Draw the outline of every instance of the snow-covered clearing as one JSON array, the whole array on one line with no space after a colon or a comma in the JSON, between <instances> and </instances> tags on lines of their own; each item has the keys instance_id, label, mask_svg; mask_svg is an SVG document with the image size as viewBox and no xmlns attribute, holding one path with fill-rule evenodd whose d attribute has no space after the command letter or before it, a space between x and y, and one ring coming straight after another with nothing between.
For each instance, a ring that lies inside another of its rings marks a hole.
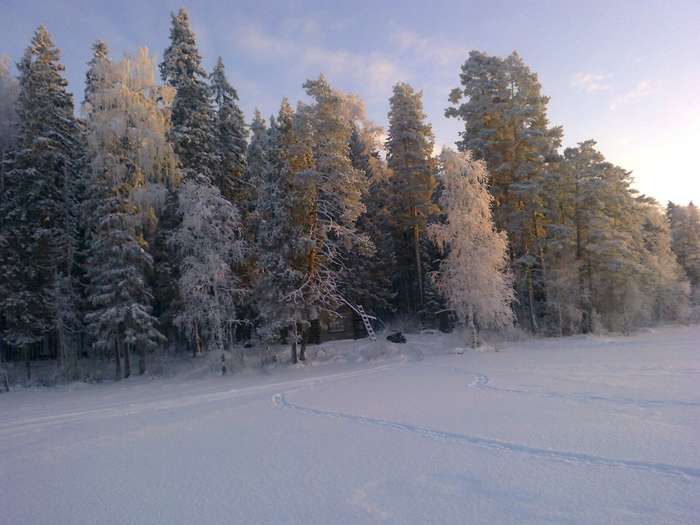
<instances>
[{"instance_id":1,"label":"snow-covered clearing","mask_svg":"<svg viewBox=\"0 0 700 525\"><path fill-rule=\"evenodd\" d=\"M391 351L368 361L368 341L337 343L330 349L342 355L310 366L278 367L271 372L197 378L137 379L76 389L22 390L0 395L0 524L391 523L527 524L532 523L698 524L700 516L700 327L662 329L625 338L577 337L508 344L498 352L454 352L459 343L453 335L410 335L408 344L385 346Z\"/></svg>"}]
</instances>

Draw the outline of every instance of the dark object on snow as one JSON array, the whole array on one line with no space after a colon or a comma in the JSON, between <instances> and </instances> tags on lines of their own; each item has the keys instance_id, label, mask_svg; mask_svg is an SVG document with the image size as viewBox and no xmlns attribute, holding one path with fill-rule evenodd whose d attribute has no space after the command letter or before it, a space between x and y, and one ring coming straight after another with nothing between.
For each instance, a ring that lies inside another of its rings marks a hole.
<instances>
[{"instance_id":1,"label":"dark object on snow","mask_svg":"<svg viewBox=\"0 0 700 525\"><path fill-rule=\"evenodd\" d=\"M251 341L247 341L243 346L245 348L251 348L253 347L253 343Z\"/></svg>"},{"instance_id":2,"label":"dark object on snow","mask_svg":"<svg viewBox=\"0 0 700 525\"><path fill-rule=\"evenodd\" d=\"M387 336L386 339L394 343L406 343L406 339L404 335L400 332L397 331Z\"/></svg>"}]
</instances>

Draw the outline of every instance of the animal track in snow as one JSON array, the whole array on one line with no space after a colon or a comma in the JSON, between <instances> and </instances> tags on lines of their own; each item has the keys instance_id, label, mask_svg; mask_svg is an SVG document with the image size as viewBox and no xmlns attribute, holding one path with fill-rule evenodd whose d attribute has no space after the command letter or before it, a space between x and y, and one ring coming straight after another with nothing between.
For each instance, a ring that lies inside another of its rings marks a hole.
<instances>
[{"instance_id":1,"label":"animal track in snow","mask_svg":"<svg viewBox=\"0 0 700 525\"><path fill-rule=\"evenodd\" d=\"M273 403L280 408L293 410L304 414L348 421L376 427L406 432L434 440L470 445L497 451L508 451L524 454L531 457L552 460L577 465L611 467L638 470L686 479L700 480L700 468L667 464L662 463L610 458L583 453L548 449L533 447L523 444L439 430L406 423L307 407L290 402L284 392L273 395Z\"/></svg>"},{"instance_id":2,"label":"animal track in snow","mask_svg":"<svg viewBox=\"0 0 700 525\"><path fill-rule=\"evenodd\" d=\"M666 407L700 407L700 401L670 400L642 399L636 399L623 397L605 396L596 394L586 393L546 391L499 387L492 385L490 379L487 375L471 372L457 368L453 368L453 371L464 374L475 375L477 377L466 385L470 388L486 391L490 391L531 395L557 399L573 400L583 402L605 402L633 406L641 408Z\"/></svg>"}]
</instances>

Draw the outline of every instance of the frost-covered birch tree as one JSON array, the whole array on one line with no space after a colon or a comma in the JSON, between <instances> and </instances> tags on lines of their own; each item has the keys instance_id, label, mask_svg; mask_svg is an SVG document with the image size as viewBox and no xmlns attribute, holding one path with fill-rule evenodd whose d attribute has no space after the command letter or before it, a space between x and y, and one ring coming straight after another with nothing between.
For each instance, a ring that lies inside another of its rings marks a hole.
<instances>
[{"instance_id":1,"label":"frost-covered birch tree","mask_svg":"<svg viewBox=\"0 0 700 525\"><path fill-rule=\"evenodd\" d=\"M503 328L513 323L512 305L514 298L511 277L508 270L508 245L505 233L495 231L491 209L493 198L487 189L488 173L484 162L473 160L469 152L458 153L445 148L440 157L442 190L440 202L446 216L445 223L430 225L428 232L430 237L443 252L445 256L435 277L437 287L446 298L449 305L471 330L471 343L474 348L478 345L478 327Z\"/></svg>"},{"instance_id":2,"label":"frost-covered birch tree","mask_svg":"<svg viewBox=\"0 0 700 525\"><path fill-rule=\"evenodd\" d=\"M194 352L224 350L231 335L231 330L236 320L235 300L244 292L238 279L233 271L233 265L243 259L245 245L241 237L241 225L238 211L232 203L223 197L216 186L187 180L179 190L179 212L182 217L182 223L172 236L171 241L180 255L180 277L178 283L182 300L182 306L175 318L176 325L182 329L193 345Z\"/></svg>"},{"instance_id":3,"label":"frost-covered birch tree","mask_svg":"<svg viewBox=\"0 0 700 525\"><path fill-rule=\"evenodd\" d=\"M157 328L157 321L152 314L151 297L148 275L153 266L149 248L165 198L165 187L178 184L179 176L175 155L167 137L169 122L167 103L172 97L171 89L158 86L155 82L154 62L145 48L135 56L125 56L121 61L111 62L102 54L94 56L88 77L91 84L84 107L88 125L88 145L90 160L89 198L86 202L90 244L88 263L91 310L87 316L97 347L114 352L116 377L121 378L121 359L124 358L124 376L130 376L130 351L136 351L139 356L139 373L145 373L147 351L162 343L164 338Z\"/></svg>"}]
</instances>

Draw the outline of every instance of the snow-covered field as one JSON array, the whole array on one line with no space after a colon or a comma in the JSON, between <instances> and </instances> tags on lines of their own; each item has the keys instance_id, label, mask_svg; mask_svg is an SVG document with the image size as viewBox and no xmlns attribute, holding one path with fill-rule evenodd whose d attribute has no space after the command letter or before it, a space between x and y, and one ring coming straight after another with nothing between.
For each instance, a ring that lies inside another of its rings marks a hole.
<instances>
[{"instance_id":1,"label":"snow-covered field","mask_svg":"<svg viewBox=\"0 0 700 525\"><path fill-rule=\"evenodd\" d=\"M142 379L84 387L17 391L0 395L0 524L282 524L286 523L503 524L700 524L700 327L664 329L624 338L580 337L507 344L498 352L453 353L458 343L454 336L416 335L405 345L380 345L386 353L373 350L366 341L335 344L313 364L222 377Z\"/></svg>"}]
</instances>

